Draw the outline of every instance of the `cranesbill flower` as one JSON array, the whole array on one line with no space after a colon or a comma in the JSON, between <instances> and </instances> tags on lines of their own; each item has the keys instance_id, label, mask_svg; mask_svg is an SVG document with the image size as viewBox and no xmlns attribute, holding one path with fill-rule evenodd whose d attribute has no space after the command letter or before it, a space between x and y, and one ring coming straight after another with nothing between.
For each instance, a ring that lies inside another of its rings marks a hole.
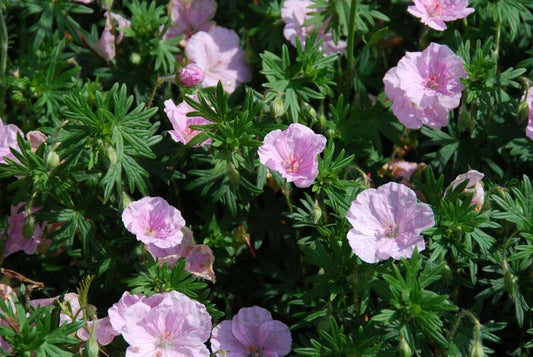
<instances>
[{"instance_id":1,"label":"cranesbill flower","mask_svg":"<svg viewBox=\"0 0 533 357\"><path fill-rule=\"evenodd\" d=\"M419 252L425 248L425 243L420 233L434 225L434 215L429 205L422 203L418 203L415 192L403 184L391 182L374 189L368 189L359 194L348 211L346 216L353 227L348 233L347 238L354 253L362 260L368 263L374 263L391 258L395 259L410 258L416 246Z\"/></svg>"},{"instance_id":2,"label":"cranesbill flower","mask_svg":"<svg viewBox=\"0 0 533 357\"><path fill-rule=\"evenodd\" d=\"M182 230L183 234L183 238L181 243L173 247L164 249L159 248L151 244L147 245L147 249L152 255L161 265L166 263L172 268L180 258L184 258L186 261L185 270L196 276L215 282L216 278L213 269L214 256L210 247L203 244L196 244L193 237L193 232L187 227L183 227Z\"/></svg>"},{"instance_id":3,"label":"cranesbill flower","mask_svg":"<svg viewBox=\"0 0 533 357\"><path fill-rule=\"evenodd\" d=\"M169 248L181 243L183 236L181 229L186 223L179 210L168 204L168 202L160 197L143 197L142 199L131 202L122 214L122 220L127 230L136 236L138 240L146 244L152 244L160 248Z\"/></svg>"},{"instance_id":4,"label":"cranesbill flower","mask_svg":"<svg viewBox=\"0 0 533 357\"><path fill-rule=\"evenodd\" d=\"M422 23L433 29L440 31L444 31L447 27L445 22L461 19L466 17L475 11L473 8L468 8L468 0L413 0L414 5L408 7L408 12L416 17L420 18Z\"/></svg>"},{"instance_id":5,"label":"cranesbill flower","mask_svg":"<svg viewBox=\"0 0 533 357\"><path fill-rule=\"evenodd\" d=\"M209 352L205 345L210 335L211 329L211 318L204 305L176 291L161 293L146 297L140 294L134 295L125 293L119 302L108 310L111 324L116 331L121 334L129 345L125 356L201 356L209 357Z\"/></svg>"},{"instance_id":6,"label":"cranesbill flower","mask_svg":"<svg viewBox=\"0 0 533 357\"><path fill-rule=\"evenodd\" d=\"M398 66L390 69L384 77L385 90L387 97L393 101L392 111L396 116L406 127L416 129L424 125L437 129L447 125L449 111L459 106L461 97L461 91L466 87L461 83L461 79L467 76L462 60L457 56L447 46L432 43L422 52L409 52L398 62Z\"/></svg>"},{"instance_id":7,"label":"cranesbill flower","mask_svg":"<svg viewBox=\"0 0 533 357\"><path fill-rule=\"evenodd\" d=\"M423 163L410 162L398 159L394 159L389 162L383 166L383 169L390 171L390 172L394 178L401 178L403 184L408 184L409 181L412 175L421 168L427 166Z\"/></svg>"},{"instance_id":8,"label":"cranesbill flower","mask_svg":"<svg viewBox=\"0 0 533 357\"><path fill-rule=\"evenodd\" d=\"M116 54L115 45L120 43L124 37L124 33L120 33L115 37L114 33L118 32L117 27L124 28L131 26L131 22L119 14L110 12L105 12L106 20L105 26L101 36L98 42L94 44L94 48L99 52L106 58L110 60L114 59ZM113 25L112 21L116 21L118 26Z\"/></svg>"},{"instance_id":9,"label":"cranesbill flower","mask_svg":"<svg viewBox=\"0 0 533 357\"><path fill-rule=\"evenodd\" d=\"M216 1L212 0L171 0L169 5L172 24L163 37L165 39L173 38L185 34L188 39L190 37L195 33L199 31L208 31L214 26L214 22L211 21L215 14L217 7Z\"/></svg>"},{"instance_id":10,"label":"cranesbill flower","mask_svg":"<svg viewBox=\"0 0 533 357\"><path fill-rule=\"evenodd\" d=\"M324 149L327 141L325 137L319 134L315 134L311 129L298 123L293 123L286 130L282 131L278 129L270 132L265 136L263 145L258 149L259 161L270 169L278 172L289 182L294 182L296 186L302 188L309 187L314 181L318 174L318 161L317 157Z\"/></svg>"},{"instance_id":11,"label":"cranesbill flower","mask_svg":"<svg viewBox=\"0 0 533 357\"><path fill-rule=\"evenodd\" d=\"M26 212L23 208L26 203L20 203L15 206L11 206L11 214L8 219L7 241L3 253L4 257L6 257L21 250L28 254L32 254L36 252L37 247L41 241L45 228L46 224L35 224L33 234L28 238L24 237L23 230L27 217ZM32 208L29 212L33 213L41 208Z\"/></svg>"},{"instance_id":12,"label":"cranesbill flower","mask_svg":"<svg viewBox=\"0 0 533 357\"><path fill-rule=\"evenodd\" d=\"M467 173L458 175L445 191L445 196L450 189L454 189L464 181L469 180L464 192L473 194L471 204L476 206L475 210L480 210L484 203L484 191L483 186L481 181L485 175L477 170L469 170Z\"/></svg>"},{"instance_id":13,"label":"cranesbill flower","mask_svg":"<svg viewBox=\"0 0 533 357\"><path fill-rule=\"evenodd\" d=\"M202 117L188 117L187 114L196 110L187 103L188 102L183 101L176 106L170 98L164 102L165 108L164 110L174 129L170 130L169 133L174 141L183 143L185 145L193 138L201 132L190 128L191 125L203 125L212 124L212 122ZM198 147L211 144L212 140L208 139L194 146Z\"/></svg>"},{"instance_id":14,"label":"cranesbill flower","mask_svg":"<svg viewBox=\"0 0 533 357\"><path fill-rule=\"evenodd\" d=\"M198 66L203 72L205 77L202 83L202 87L207 87L216 86L219 80L227 93L233 93L237 86L251 80L251 72L245 61L245 52L239 47L240 41L239 37L235 31L216 26L208 32L201 31L192 36L187 42L185 50L188 60Z\"/></svg>"},{"instance_id":15,"label":"cranesbill flower","mask_svg":"<svg viewBox=\"0 0 533 357\"><path fill-rule=\"evenodd\" d=\"M296 38L298 38L303 47L305 44L305 37L310 37L315 30L316 26L314 25L304 25L305 22L311 18L311 13L318 11L310 7L315 4L309 0L286 0L281 10L281 16L285 24L283 32L286 39L294 46L296 46ZM329 19L318 28L316 41L322 40L321 48L324 49L326 55L338 53L342 53L346 47L346 42L339 40L336 44L333 40L331 32L325 32L329 22Z\"/></svg>"},{"instance_id":16,"label":"cranesbill flower","mask_svg":"<svg viewBox=\"0 0 533 357\"><path fill-rule=\"evenodd\" d=\"M213 330L211 340L211 349L218 356L236 357L253 356L277 356L282 357L287 355L291 350L292 339L288 326L277 320L273 320L270 312L260 307L255 306L247 308L243 308L239 310L238 314L234 316L232 320L226 320L217 325Z\"/></svg>"},{"instance_id":17,"label":"cranesbill flower","mask_svg":"<svg viewBox=\"0 0 533 357\"><path fill-rule=\"evenodd\" d=\"M4 163L6 157L11 159L16 160L15 156L11 153L10 148L12 148L18 151L19 147L17 141L17 133L23 136L23 132L14 124L4 124L0 118L0 163Z\"/></svg>"}]
</instances>

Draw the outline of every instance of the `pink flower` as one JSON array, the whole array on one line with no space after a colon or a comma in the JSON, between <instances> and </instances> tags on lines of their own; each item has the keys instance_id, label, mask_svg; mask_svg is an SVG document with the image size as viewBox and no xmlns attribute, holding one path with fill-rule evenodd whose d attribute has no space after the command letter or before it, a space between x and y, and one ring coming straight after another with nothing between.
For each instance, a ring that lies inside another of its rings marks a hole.
<instances>
[{"instance_id":1,"label":"pink flower","mask_svg":"<svg viewBox=\"0 0 533 357\"><path fill-rule=\"evenodd\" d=\"M315 25L308 25L304 26L304 23L311 18L311 13L318 11L310 7L315 4L310 0L286 0L281 10L281 16L286 25L285 26L283 32L286 39L294 46L296 46L296 39L297 37L304 48L305 46L305 37L309 37L315 29ZM326 28L330 20L328 20L319 27L317 35L316 41L322 41L321 48L325 51L325 55L328 55L338 53L342 53L346 47L346 42L339 40L337 44L333 41L332 35L330 32L326 32Z\"/></svg>"},{"instance_id":2,"label":"pink flower","mask_svg":"<svg viewBox=\"0 0 533 357\"><path fill-rule=\"evenodd\" d=\"M445 22L452 21L464 18L475 11L473 8L468 8L468 0L413 0L414 6L408 6L408 12L416 17L420 18L422 23L433 29L440 31L444 31L447 27Z\"/></svg>"},{"instance_id":3,"label":"pink flower","mask_svg":"<svg viewBox=\"0 0 533 357\"><path fill-rule=\"evenodd\" d=\"M206 357L210 355L205 343L209 338L211 330L211 318L207 312L205 306L176 291L157 294L150 297L125 293L119 302L109 309L110 322L116 332L120 332L129 345L125 356L193 356Z\"/></svg>"},{"instance_id":4,"label":"pink flower","mask_svg":"<svg viewBox=\"0 0 533 357\"><path fill-rule=\"evenodd\" d=\"M255 356L283 357L291 351L292 338L288 326L277 320L273 320L270 312L260 307L254 306L247 308L243 308L239 310L238 314L234 316L232 320L226 320L217 325L213 330L211 341L211 350L218 356L236 357Z\"/></svg>"},{"instance_id":5,"label":"pink flower","mask_svg":"<svg viewBox=\"0 0 533 357\"><path fill-rule=\"evenodd\" d=\"M207 245L201 244L195 244L192 231L187 227L183 227L182 230L183 234L183 238L182 242L174 247L162 249L150 244L146 246L148 251L158 260L161 265L166 263L172 268L180 258L185 258L186 260L185 270L196 276L215 282L216 278L213 269L214 256L212 250Z\"/></svg>"},{"instance_id":6,"label":"pink flower","mask_svg":"<svg viewBox=\"0 0 533 357\"><path fill-rule=\"evenodd\" d=\"M421 168L427 166L423 163L409 162L402 160L398 159L394 159L388 163L383 166L383 169L390 171L390 172L395 179L402 178L402 183L407 184L413 174Z\"/></svg>"},{"instance_id":7,"label":"pink flower","mask_svg":"<svg viewBox=\"0 0 533 357\"><path fill-rule=\"evenodd\" d=\"M434 215L429 205L417 202L416 194L413 190L402 184L391 182L374 189L368 189L359 194L348 211L346 216L353 227L348 233L347 238L354 253L362 260L368 263L375 263L389 258L398 259L411 257L415 246L420 251L425 248L425 243L420 233L426 229L434 225Z\"/></svg>"},{"instance_id":8,"label":"pink flower","mask_svg":"<svg viewBox=\"0 0 533 357\"><path fill-rule=\"evenodd\" d=\"M270 169L278 172L289 182L294 182L296 186L302 188L309 187L314 181L318 174L318 161L317 157L324 149L327 141L325 137L319 134L315 134L311 129L298 123L293 123L286 130L282 131L278 129L270 132L265 136L263 145L258 150L260 162Z\"/></svg>"},{"instance_id":9,"label":"pink flower","mask_svg":"<svg viewBox=\"0 0 533 357\"><path fill-rule=\"evenodd\" d=\"M22 202L15 206L11 206L11 214L8 220L7 240L3 252L3 256L6 257L21 250L28 254L34 254L43 236L46 224L35 224L33 233L30 238L26 238L23 233L24 224L25 224L27 216L24 209L25 203ZM33 213L39 210L41 208L33 208L29 211Z\"/></svg>"},{"instance_id":10,"label":"pink flower","mask_svg":"<svg viewBox=\"0 0 533 357\"><path fill-rule=\"evenodd\" d=\"M214 26L214 22L211 21L215 14L217 7L217 3L213 0L171 0L169 4L172 23L171 27L168 29L163 38L165 39L173 38L185 34L188 39L190 37L195 33L199 31L208 31Z\"/></svg>"},{"instance_id":11,"label":"pink flower","mask_svg":"<svg viewBox=\"0 0 533 357\"><path fill-rule=\"evenodd\" d=\"M202 87L207 87L216 86L220 80L225 91L229 93L233 93L237 86L251 80L251 72L245 61L245 52L239 47L240 41L239 37L234 31L222 27L216 26L208 32L201 31L192 36L187 42L185 50L188 60L197 65L203 72L205 77L202 83Z\"/></svg>"},{"instance_id":12,"label":"pink flower","mask_svg":"<svg viewBox=\"0 0 533 357\"><path fill-rule=\"evenodd\" d=\"M181 70L178 77L180 82L187 88L194 86L199 83L202 82L205 76L200 68L194 64L189 64Z\"/></svg>"},{"instance_id":13,"label":"pink flower","mask_svg":"<svg viewBox=\"0 0 533 357\"><path fill-rule=\"evenodd\" d=\"M202 117L188 117L187 114L196 110L187 103L188 102L183 101L176 106L170 98L164 102L165 108L164 110L174 129L169 131L169 133L174 141L183 143L185 145L193 138L201 132L190 128L191 125L203 125L212 124L212 122ZM197 147L211 144L212 140L208 139L201 143L194 146ZM196 97L192 98L196 100Z\"/></svg>"},{"instance_id":14,"label":"pink flower","mask_svg":"<svg viewBox=\"0 0 533 357\"><path fill-rule=\"evenodd\" d=\"M160 248L170 248L182 242L183 234L180 229L185 225L185 221L182 216L179 210L168 204L167 201L160 197L147 197L131 202L122 214L122 220L127 230L136 236L138 240L146 244L152 244Z\"/></svg>"},{"instance_id":15,"label":"pink flower","mask_svg":"<svg viewBox=\"0 0 533 357\"><path fill-rule=\"evenodd\" d=\"M24 135L22 131L14 124L10 124L4 125L0 118L0 164L5 162L4 158L6 157L18 161L12 153L11 154L10 147L18 151L19 151L19 147L17 141L17 134Z\"/></svg>"},{"instance_id":16,"label":"pink flower","mask_svg":"<svg viewBox=\"0 0 533 357\"><path fill-rule=\"evenodd\" d=\"M485 175L477 170L469 170L467 173L458 175L455 180L451 183L445 191L444 196L451 189L453 190L459 185L466 180L468 180L468 184L463 192L471 193L473 195L472 199L471 204L476 206L475 210L479 211L482 207L484 203L484 191L483 186L481 181Z\"/></svg>"},{"instance_id":17,"label":"pink flower","mask_svg":"<svg viewBox=\"0 0 533 357\"><path fill-rule=\"evenodd\" d=\"M459 106L461 97L461 91L466 87L461 83L461 79L467 76L462 60L453 53L447 46L432 43L422 52L409 52L399 61L398 66L389 70L384 77L385 90L387 97L393 101L392 109L397 118L408 128L417 129L424 125L437 129L447 125L449 111Z\"/></svg>"},{"instance_id":18,"label":"pink flower","mask_svg":"<svg viewBox=\"0 0 533 357\"><path fill-rule=\"evenodd\" d=\"M530 88L528 92L527 98L526 98L529 110L528 111L528 123L526 129L526 134L529 138L533 140L533 89Z\"/></svg>"},{"instance_id":19,"label":"pink flower","mask_svg":"<svg viewBox=\"0 0 533 357\"><path fill-rule=\"evenodd\" d=\"M92 46L97 50L106 58L110 60L114 59L116 54L115 49L115 44L119 44L123 39L125 33L119 33L116 38L114 34L118 32L117 28L125 28L131 26L131 22L119 14L110 12L106 12L104 15L107 17L104 29L101 36L99 41ZM115 19L119 26L115 26L113 22Z\"/></svg>"}]
</instances>

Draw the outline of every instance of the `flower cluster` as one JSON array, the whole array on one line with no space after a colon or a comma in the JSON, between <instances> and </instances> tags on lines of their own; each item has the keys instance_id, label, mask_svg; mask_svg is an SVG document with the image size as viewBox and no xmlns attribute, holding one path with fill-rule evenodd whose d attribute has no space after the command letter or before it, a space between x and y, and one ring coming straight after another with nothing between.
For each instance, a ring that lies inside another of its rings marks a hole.
<instances>
[{"instance_id":1,"label":"flower cluster","mask_svg":"<svg viewBox=\"0 0 533 357\"><path fill-rule=\"evenodd\" d=\"M389 70L384 77L385 91L388 98L393 101L392 108L393 112L400 122L408 128L417 129L424 125L437 129L447 126L449 111L458 107L460 103L461 93L465 86L461 83L461 79L467 76L462 60L447 46L434 43L431 43L423 52L409 52L399 61L397 66Z\"/></svg>"},{"instance_id":2,"label":"flower cluster","mask_svg":"<svg viewBox=\"0 0 533 357\"><path fill-rule=\"evenodd\" d=\"M314 4L311 0L286 0L281 10L281 16L285 24L283 32L286 39L295 47L297 37L302 45L305 46L305 37L310 37L316 28L314 25L304 25L311 17L312 12L317 10L310 7ZM336 43L333 39L331 32L326 31L329 21L329 19L319 27L317 31L317 41L322 41L321 48L325 51L325 55L338 53L342 53L346 47L346 42L341 40Z\"/></svg>"},{"instance_id":3,"label":"flower cluster","mask_svg":"<svg viewBox=\"0 0 533 357\"><path fill-rule=\"evenodd\" d=\"M447 27L445 22L458 20L466 17L475 11L473 8L468 8L468 0L413 0L414 5L408 7L408 12L414 16L420 18L422 23L433 29L440 31L444 31Z\"/></svg>"},{"instance_id":4,"label":"flower cluster","mask_svg":"<svg viewBox=\"0 0 533 357\"><path fill-rule=\"evenodd\" d=\"M362 260L368 263L374 263L391 258L398 259L411 257L415 247L421 252L425 247L425 242L420 234L424 230L433 226L435 222L433 212L429 205L422 203L417 203L417 198L414 191L402 184L391 182L374 189L368 189L359 194L348 211L346 217L353 227L348 233L347 238L354 253Z\"/></svg>"},{"instance_id":5,"label":"flower cluster","mask_svg":"<svg viewBox=\"0 0 533 357\"><path fill-rule=\"evenodd\" d=\"M319 134L315 134L311 129L303 125L295 123L290 125L285 131L275 130L269 133L265 136L263 145L258 149L259 161L270 169L278 172L289 182L294 182L296 186L302 188L309 187L314 181L318 174L318 161L317 157L324 149L327 141L325 137Z\"/></svg>"}]
</instances>

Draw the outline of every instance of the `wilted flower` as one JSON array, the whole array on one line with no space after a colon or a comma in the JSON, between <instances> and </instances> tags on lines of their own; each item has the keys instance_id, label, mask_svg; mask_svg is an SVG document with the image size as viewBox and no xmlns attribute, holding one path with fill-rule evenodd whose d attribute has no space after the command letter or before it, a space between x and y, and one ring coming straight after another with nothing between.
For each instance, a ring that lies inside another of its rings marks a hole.
<instances>
[{"instance_id":1,"label":"wilted flower","mask_svg":"<svg viewBox=\"0 0 533 357\"><path fill-rule=\"evenodd\" d=\"M216 280L213 268L214 256L210 247L203 244L196 244L193 237L193 232L187 227L182 227L183 237L182 242L174 247L163 249L157 247L151 244L147 245L147 250L162 264L166 263L172 268L180 258L184 258L186 261L185 270L196 276L207 279L214 282Z\"/></svg>"},{"instance_id":2,"label":"wilted flower","mask_svg":"<svg viewBox=\"0 0 533 357\"><path fill-rule=\"evenodd\" d=\"M388 170L392 175L395 179L401 178L403 184L407 184L413 174L421 168L427 166L423 163L410 162L398 159L394 159L389 162L383 166L383 170Z\"/></svg>"},{"instance_id":3,"label":"wilted flower","mask_svg":"<svg viewBox=\"0 0 533 357\"><path fill-rule=\"evenodd\" d=\"M374 263L391 258L395 259L410 258L416 246L419 252L425 248L425 243L420 233L434 225L434 215L429 205L422 203L418 203L415 192L403 184L391 182L374 189L368 189L359 194L348 211L346 216L353 227L348 233L347 238L354 253L362 260L368 263Z\"/></svg>"},{"instance_id":4,"label":"wilted flower","mask_svg":"<svg viewBox=\"0 0 533 357\"><path fill-rule=\"evenodd\" d=\"M140 294L132 295L127 292L123 294L122 298L108 310L111 323L116 332L121 333L124 338L130 345L126 352L126 356L193 356L206 357L210 355L205 343L209 338L211 330L211 318L207 311L205 306L181 293L173 291L146 297Z\"/></svg>"},{"instance_id":5,"label":"wilted flower","mask_svg":"<svg viewBox=\"0 0 533 357\"><path fill-rule=\"evenodd\" d=\"M433 29L440 31L444 31L447 27L445 22L452 21L464 18L475 11L473 8L468 8L468 0L413 0L414 5L408 7L408 12L415 16L420 18L422 23Z\"/></svg>"},{"instance_id":6,"label":"wilted flower","mask_svg":"<svg viewBox=\"0 0 533 357\"><path fill-rule=\"evenodd\" d=\"M138 240L146 244L152 244L157 247L162 248L169 248L178 244L182 241L183 235L181 228L185 225L185 221L182 216L179 210L168 204L167 201L160 197L147 197L131 202L122 214L122 220L127 230L136 236Z\"/></svg>"},{"instance_id":7,"label":"wilted flower","mask_svg":"<svg viewBox=\"0 0 533 357\"><path fill-rule=\"evenodd\" d=\"M169 133L174 141L183 143L185 145L193 138L201 132L190 128L191 125L203 125L212 124L212 122L202 117L188 117L187 114L196 110L187 103L188 102L183 101L176 106L172 100L169 99L164 102L165 108L164 110L174 129L169 131ZM211 144L212 140L208 139L203 142L195 145L197 147ZM192 98L196 100L196 97Z\"/></svg>"},{"instance_id":8,"label":"wilted flower","mask_svg":"<svg viewBox=\"0 0 533 357\"><path fill-rule=\"evenodd\" d=\"M106 16L106 21L104 29L101 36L99 40L93 47L97 50L106 58L110 60L114 59L116 54L115 45L120 43L124 37L124 33L119 33L117 37L113 34L117 31L116 27L125 28L131 26L131 22L119 14L110 12L106 12L104 15ZM119 26L114 26L112 22L112 21L116 20Z\"/></svg>"},{"instance_id":9,"label":"wilted flower","mask_svg":"<svg viewBox=\"0 0 533 357\"><path fill-rule=\"evenodd\" d=\"M16 160L15 156L11 153L10 148L12 148L18 151L19 147L17 141L17 133L23 136L23 132L14 124L10 124L4 125L0 118L0 164L5 162L4 158L6 157L11 159Z\"/></svg>"},{"instance_id":10,"label":"wilted flower","mask_svg":"<svg viewBox=\"0 0 533 357\"><path fill-rule=\"evenodd\" d=\"M204 75L201 69L193 63L189 64L180 71L178 78L181 83L186 87L191 87L200 83L204 79Z\"/></svg>"},{"instance_id":11,"label":"wilted flower","mask_svg":"<svg viewBox=\"0 0 533 357\"><path fill-rule=\"evenodd\" d=\"M8 220L7 240L3 252L3 256L6 257L21 250L28 254L32 254L36 252L37 247L41 241L45 228L45 224L35 224L30 238L25 238L23 231L27 216L25 210L20 211L21 208L25 206L25 203L20 203L15 206L11 206L11 214ZM40 208L32 208L31 213L37 212Z\"/></svg>"},{"instance_id":12,"label":"wilted flower","mask_svg":"<svg viewBox=\"0 0 533 357\"><path fill-rule=\"evenodd\" d=\"M294 182L296 186L302 188L309 187L314 181L318 174L318 161L317 156L324 150L327 140L323 135L315 134L310 128L297 123L293 123L286 130L282 131L278 129L270 132L265 136L263 144L258 150L260 162L270 169L278 172L289 182Z\"/></svg>"},{"instance_id":13,"label":"wilted flower","mask_svg":"<svg viewBox=\"0 0 533 357\"><path fill-rule=\"evenodd\" d=\"M211 348L214 353L219 356L235 357L248 356L276 356L283 357L290 353L292 341L291 335L288 326L277 320L273 320L269 311L260 307L254 306L247 308L243 308L239 310L238 314L234 316L232 320L225 320L218 324L213 330L211 340Z\"/></svg>"},{"instance_id":14,"label":"wilted flower","mask_svg":"<svg viewBox=\"0 0 533 357\"><path fill-rule=\"evenodd\" d=\"M109 317L105 317L97 320L87 322L87 326L83 326L77 330L77 336L82 340L87 341L90 337L89 331L93 331L99 345L102 346L108 345L118 334L111 326ZM66 311L62 311L59 316L60 325L73 322L72 316L76 317L76 320L82 320L83 314L80 312L81 306L79 299L79 295L75 293L68 293L64 295L63 305L65 306ZM59 298L57 297L30 300L29 304L35 308L39 306L47 306L52 304ZM93 329L94 322L96 324Z\"/></svg>"},{"instance_id":15,"label":"wilted flower","mask_svg":"<svg viewBox=\"0 0 533 357\"><path fill-rule=\"evenodd\" d=\"M240 41L239 37L234 31L222 27L216 26L208 32L201 31L192 36L187 42L185 50L188 60L197 65L203 72L205 77L202 83L202 87L207 87L216 86L220 80L226 92L231 93L235 90L238 85L245 83L251 80L251 72L245 61L245 52L239 47Z\"/></svg>"},{"instance_id":16,"label":"wilted flower","mask_svg":"<svg viewBox=\"0 0 533 357\"><path fill-rule=\"evenodd\" d=\"M173 38L185 34L188 39L190 37L195 33L199 31L208 31L214 26L214 22L211 21L215 14L217 7L216 1L212 0L171 0L169 4L172 24L163 37L165 39Z\"/></svg>"},{"instance_id":17,"label":"wilted flower","mask_svg":"<svg viewBox=\"0 0 533 357\"><path fill-rule=\"evenodd\" d=\"M533 90L531 89L528 91L528 95L526 99L528 106L528 123L526 129L526 134L529 138L533 140Z\"/></svg>"},{"instance_id":18,"label":"wilted flower","mask_svg":"<svg viewBox=\"0 0 533 357\"><path fill-rule=\"evenodd\" d=\"M392 109L397 118L408 128L417 129L424 125L437 129L447 125L449 111L459 106L461 97L461 91L466 87L461 83L461 79L467 76L462 60L457 56L447 46L432 43L422 52L409 52L398 62L398 66L389 70L384 77L385 91L389 99L393 101Z\"/></svg>"},{"instance_id":19,"label":"wilted flower","mask_svg":"<svg viewBox=\"0 0 533 357\"><path fill-rule=\"evenodd\" d=\"M469 170L467 173L458 175L454 181L449 185L445 192L445 196L449 190L454 189L464 181L468 180L468 183L464 191L465 192L472 193L473 197L472 198L471 205L476 205L476 210L480 210L484 203L484 191L483 186L481 181L485 175L477 170Z\"/></svg>"},{"instance_id":20,"label":"wilted flower","mask_svg":"<svg viewBox=\"0 0 533 357\"><path fill-rule=\"evenodd\" d=\"M31 150L34 152L37 150L42 143L46 142L47 138L45 134L38 130L34 130L27 133L26 136L27 140L30 142L31 146Z\"/></svg>"},{"instance_id":21,"label":"wilted flower","mask_svg":"<svg viewBox=\"0 0 533 357\"><path fill-rule=\"evenodd\" d=\"M296 46L296 38L298 38L303 46L305 45L305 37L310 37L315 30L315 25L304 25L304 23L310 19L312 13L318 10L310 7L315 4L310 0L286 0L281 10L281 16L285 24L283 32L286 39L294 46ZM325 22L318 28L317 33L316 41L322 41L321 49L324 49L326 55L338 53L342 53L346 47L345 41L339 40L337 44L333 40L331 32L325 32L329 22L329 20Z\"/></svg>"}]
</instances>

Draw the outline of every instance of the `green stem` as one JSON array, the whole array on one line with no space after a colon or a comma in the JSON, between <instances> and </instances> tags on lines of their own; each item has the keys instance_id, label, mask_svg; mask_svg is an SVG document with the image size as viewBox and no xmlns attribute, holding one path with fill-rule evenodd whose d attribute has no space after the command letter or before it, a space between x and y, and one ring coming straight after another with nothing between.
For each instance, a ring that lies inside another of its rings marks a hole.
<instances>
[{"instance_id":1,"label":"green stem","mask_svg":"<svg viewBox=\"0 0 533 357\"><path fill-rule=\"evenodd\" d=\"M157 90L162 83L174 80L175 76L176 75L171 75L169 76L164 76L162 77L158 76L157 79L156 83L152 91L151 95L147 108L151 108L154 99L156 94Z\"/></svg>"},{"instance_id":2,"label":"green stem","mask_svg":"<svg viewBox=\"0 0 533 357\"><path fill-rule=\"evenodd\" d=\"M499 57L499 51L501 35L501 23L499 20L496 25L496 37L495 42L496 48L495 46L494 54L496 58L496 61L498 61Z\"/></svg>"},{"instance_id":3,"label":"green stem","mask_svg":"<svg viewBox=\"0 0 533 357\"><path fill-rule=\"evenodd\" d=\"M347 90L348 92L351 86L352 80L355 74L354 63L355 32L355 23L357 12L357 4L358 0L351 0L349 24L347 43L347 63L348 79L347 77L348 83Z\"/></svg>"},{"instance_id":4,"label":"green stem","mask_svg":"<svg viewBox=\"0 0 533 357\"><path fill-rule=\"evenodd\" d=\"M2 9L0 8L0 61L0 82L3 82L6 74L7 64L8 41L8 37L4 14ZM4 113L4 105L5 99L6 87L3 83L0 87L0 117L2 117Z\"/></svg>"}]
</instances>

